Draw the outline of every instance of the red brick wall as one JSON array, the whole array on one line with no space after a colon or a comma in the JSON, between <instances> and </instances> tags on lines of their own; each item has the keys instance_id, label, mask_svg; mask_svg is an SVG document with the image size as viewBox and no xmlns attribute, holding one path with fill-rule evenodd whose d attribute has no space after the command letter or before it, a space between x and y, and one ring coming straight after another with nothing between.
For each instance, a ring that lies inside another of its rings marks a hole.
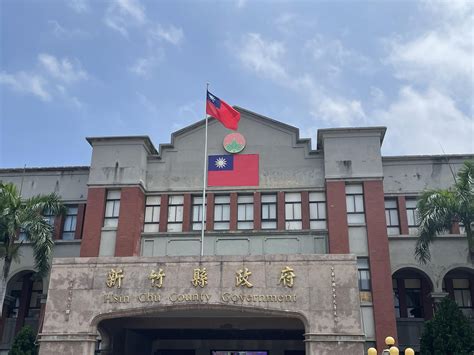
<instances>
[{"instance_id":1,"label":"red brick wall","mask_svg":"<svg viewBox=\"0 0 474 355\"><path fill-rule=\"evenodd\" d=\"M393 336L396 340L397 334L395 316L393 304L392 283L388 238L386 228L383 185L381 180L364 181L364 198L366 218L369 253L374 315L377 347L380 349L384 347L384 339L388 336Z\"/></svg>"},{"instance_id":2,"label":"red brick wall","mask_svg":"<svg viewBox=\"0 0 474 355\"><path fill-rule=\"evenodd\" d=\"M104 217L105 210L106 188L89 188L88 190L87 207L85 215L84 223L83 236L81 245L80 256L83 257L95 257L99 255L100 240Z\"/></svg>"},{"instance_id":3,"label":"red brick wall","mask_svg":"<svg viewBox=\"0 0 474 355\"><path fill-rule=\"evenodd\" d=\"M65 217L65 215L61 215L63 214L56 216L54 220L54 225L53 238L54 240L58 240L62 239L62 234Z\"/></svg>"},{"instance_id":4,"label":"red brick wall","mask_svg":"<svg viewBox=\"0 0 474 355\"><path fill-rule=\"evenodd\" d=\"M406 208L406 203L405 196L398 196L397 200L399 216L400 230L400 234L404 235L408 235L409 234L409 230L407 217Z\"/></svg>"},{"instance_id":5,"label":"red brick wall","mask_svg":"<svg viewBox=\"0 0 474 355\"><path fill-rule=\"evenodd\" d=\"M237 193L230 193L230 230L232 231L236 231L237 229L237 217L238 219L237 212L238 214L237 200L238 198Z\"/></svg>"},{"instance_id":6,"label":"red brick wall","mask_svg":"<svg viewBox=\"0 0 474 355\"><path fill-rule=\"evenodd\" d=\"M160 213L159 228L159 232L165 232L167 231L168 211L168 195L164 194L161 195Z\"/></svg>"},{"instance_id":7,"label":"red brick wall","mask_svg":"<svg viewBox=\"0 0 474 355\"><path fill-rule=\"evenodd\" d=\"M82 237L83 228L85 213L86 208L86 204L79 204L78 207L78 211L76 223L75 238L76 239L81 239Z\"/></svg>"},{"instance_id":8,"label":"red brick wall","mask_svg":"<svg viewBox=\"0 0 474 355\"><path fill-rule=\"evenodd\" d=\"M327 216L328 229L329 235L329 252L332 254L345 254L349 253L348 225L347 220L346 204L345 181L326 181Z\"/></svg>"},{"instance_id":9,"label":"red brick wall","mask_svg":"<svg viewBox=\"0 0 474 355\"><path fill-rule=\"evenodd\" d=\"M212 231L214 228L214 193L207 193L207 201L206 220L206 231Z\"/></svg>"},{"instance_id":10,"label":"red brick wall","mask_svg":"<svg viewBox=\"0 0 474 355\"><path fill-rule=\"evenodd\" d=\"M141 233L143 229L145 205L145 195L142 189L138 187L123 187L121 190L120 209L116 239L115 252L115 256L137 256L140 252L140 247Z\"/></svg>"},{"instance_id":11,"label":"red brick wall","mask_svg":"<svg viewBox=\"0 0 474 355\"><path fill-rule=\"evenodd\" d=\"M255 192L254 195L254 230L260 230L261 228L261 193L259 192Z\"/></svg>"},{"instance_id":12,"label":"red brick wall","mask_svg":"<svg viewBox=\"0 0 474 355\"><path fill-rule=\"evenodd\" d=\"M309 193L308 191L304 191L302 192L301 193L301 198L302 218L302 229L307 231L310 227L309 205Z\"/></svg>"},{"instance_id":13,"label":"red brick wall","mask_svg":"<svg viewBox=\"0 0 474 355\"><path fill-rule=\"evenodd\" d=\"M186 232L190 231L191 227L190 228L191 222L192 198L191 194L184 194L183 213L183 221L182 232Z\"/></svg>"},{"instance_id":14,"label":"red brick wall","mask_svg":"<svg viewBox=\"0 0 474 355\"><path fill-rule=\"evenodd\" d=\"M277 229L280 230L285 230L285 193L280 191L277 194Z\"/></svg>"}]
</instances>

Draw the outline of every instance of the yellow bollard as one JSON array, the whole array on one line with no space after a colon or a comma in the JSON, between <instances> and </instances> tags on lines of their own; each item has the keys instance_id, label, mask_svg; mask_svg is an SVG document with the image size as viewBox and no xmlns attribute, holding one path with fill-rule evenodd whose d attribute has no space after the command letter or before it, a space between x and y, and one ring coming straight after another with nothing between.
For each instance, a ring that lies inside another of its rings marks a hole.
<instances>
[{"instance_id":1,"label":"yellow bollard","mask_svg":"<svg viewBox=\"0 0 474 355\"><path fill-rule=\"evenodd\" d=\"M390 355L399 355L399 349L397 347L393 346L391 347L390 347L389 351Z\"/></svg>"},{"instance_id":2,"label":"yellow bollard","mask_svg":"<svg viewBox=\"0 0 474 355\"><path fill-rule=\"evenodd\" d=\"M411 348L406 348L405 351L405 355L415 355L415 353L413 349Z\"/></svg>"},{"instance_id":3,"label":"yellow bollard","mask_svg":"<svg viewBox=\"0 0 474 355\"><path fill-rule=\"evenodd\" d=\"M393 337L389 336L385 338L385 344L388 346L393 346L395 343L395 339Z\"/></svg>"},{"instance_id":4,"label":"yellow bollard","mask_svg":"<svg viewBox=\"0 0 474 355\"><path fill-rule=\"evenodd\" d=\"M377 355L377 350L375 348L371 347L370 349L369 347L367 354L370 355Z\"/></svg>"}]
</instances>

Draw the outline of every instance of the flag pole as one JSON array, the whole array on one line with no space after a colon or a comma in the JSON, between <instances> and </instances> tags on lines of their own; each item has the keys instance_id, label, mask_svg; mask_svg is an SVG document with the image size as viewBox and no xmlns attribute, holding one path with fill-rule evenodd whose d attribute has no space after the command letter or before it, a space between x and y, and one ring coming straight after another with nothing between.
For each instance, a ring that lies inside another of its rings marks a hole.
<instances>
[{"instance_id":1,"label":"flag pole","mask_svg":"<svg viewBox=\"0 0 474 355\"><path fill-rule=\"evenodd\" d=\"M200 255L203 256L204 252L204 242L205 220L206 194L207 176L207 169L208 157L207 159L208 151L208 116L206 111L205 126L205 143L204 147L203 182L202 206L201 217L201 250ZM206 88L206 105L207 103L207 94L209 86L209 83L207 83Z\"/></svg>"}]
</instances>

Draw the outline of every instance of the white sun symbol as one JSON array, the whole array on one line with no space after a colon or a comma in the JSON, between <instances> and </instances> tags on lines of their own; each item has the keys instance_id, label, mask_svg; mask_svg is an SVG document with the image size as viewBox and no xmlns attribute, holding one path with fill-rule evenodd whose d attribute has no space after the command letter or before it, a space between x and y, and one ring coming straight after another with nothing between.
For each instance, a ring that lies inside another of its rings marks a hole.
<instances>
[{"instance_id":1,"label":"white sun symbol","mask_svg":"<svg viewBox=\"0 0 474 355\"><path fill-rule=\"evenodd\" d=\"M226 158L225 160L223 157L219 157L221 158L216 159L215 164L216 167L220 169L225 168L227 164Z\"/></svg>"}]
</instances>

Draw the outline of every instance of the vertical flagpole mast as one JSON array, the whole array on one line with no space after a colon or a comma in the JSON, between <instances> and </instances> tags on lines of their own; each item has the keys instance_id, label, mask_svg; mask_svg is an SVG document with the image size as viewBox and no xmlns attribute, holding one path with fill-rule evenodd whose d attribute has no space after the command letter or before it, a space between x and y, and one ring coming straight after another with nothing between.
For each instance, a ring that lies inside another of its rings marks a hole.
<instances>
[{"instance_id":1,"label":"vertical flagpole mast","mask_svg":"<svg viewBox=\"0 0 474 355\"><path fill-rule=\"evenodd\" d=\"M201 251L200 255L203 256L204 252L204 242L205 220L206 194L207 176L207 169L208 157L207 159L208 151L208 116L206 111L205 126L205 141L204 156L203 179L203 189L202 200L201 223ZM207 82L206 89L206 106L207 104L207 95L209 84Z\"/></svg>"}]
</instances>

